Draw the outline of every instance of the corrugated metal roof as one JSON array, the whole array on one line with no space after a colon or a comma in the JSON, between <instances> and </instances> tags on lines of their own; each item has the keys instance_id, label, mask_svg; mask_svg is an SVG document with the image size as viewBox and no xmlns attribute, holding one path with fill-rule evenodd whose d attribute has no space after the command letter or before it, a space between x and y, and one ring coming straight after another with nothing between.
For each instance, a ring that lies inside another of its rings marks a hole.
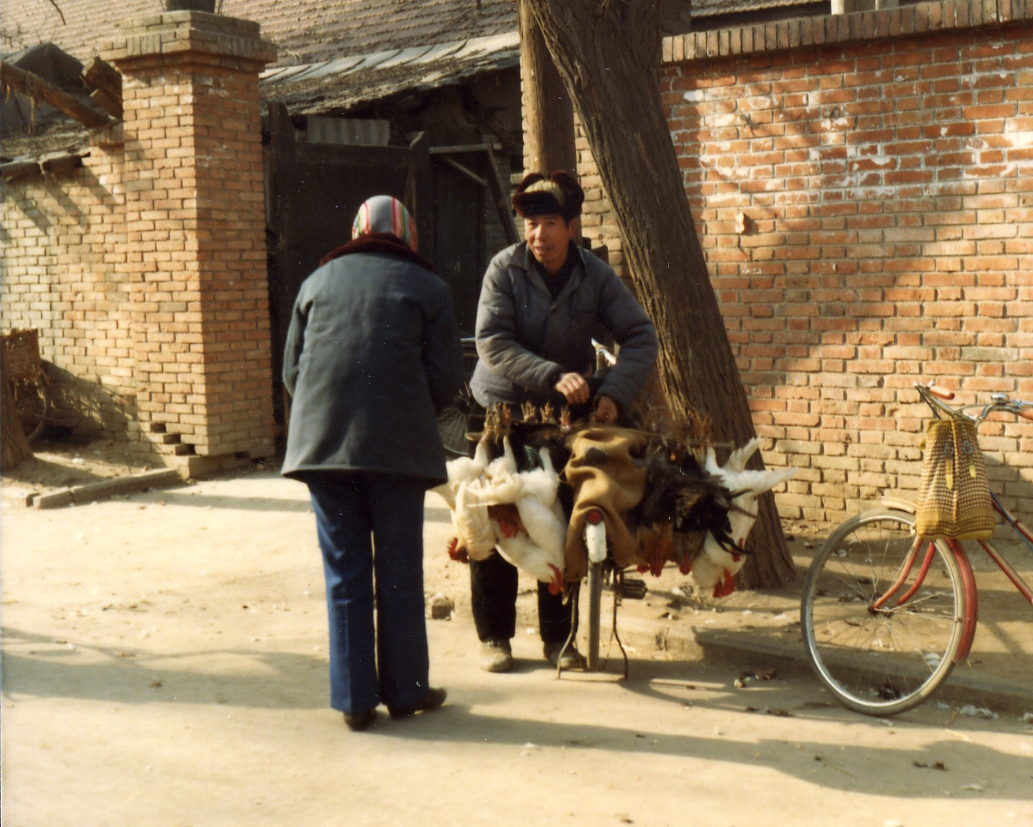
<instances>
[{"instance_id":1,"label":"corrugated metal roof","mask_svg":"<svg viewBox=\"0 0 1033 827\"><path fill-rule=\"evenodd\" d=\"M512 0L220 0L217 7L223 14L260 23L262 37L277 44L280 64L312 63L341 54L367 54L390 49L405 49L501 34L517 30L517 4ZM14 50L49 40L85 62L94 56L105 42L119 35L119 21L162 12L163 0L59 0L60 15L51 0L7 0L3 4L3 27L8 49Z\"/></svg>"},{"instance_id":2,"label":"corrugated metal roof","mask_svg":"<svg viewBox=\"0 0 1033 827\"><path fill-rule=\"evenodd\" d=\"M344 112L366 103L406 91L425 90L460 81L474 74L511 68L519 65L519 37L516 31L503 34L417 48L380 52L369 55L346 55L326 61L267 70L260 78L261 93L267 101L285 103L290 111L300 114L316 114L330 112Z\"/></svg>"},{"instance_id":3,"label":"corrugated metal roof","mask_svg":"<svg viewBox=\"0 0 1033 827\"><path fill-rule=\"evenodd\" d=\"M223 14L260 23L262 37L277 45L280 64L313 63L341 54L358 55L393 49L406 49L440 43L448 43L516 32L518 10L516 0L218 0L217 8ZM7 0L3 4L3 31L8 49L15 50L49 40L86 63L105 42L118 35L120 20L159 13L164 6L162 0L60 0L56 5L50 0ZM668 0L670 33L683 33L690 17L702 17L800 5L809 0L695 0L690 4L685 0Z\"/></svg>"}]
</instances>

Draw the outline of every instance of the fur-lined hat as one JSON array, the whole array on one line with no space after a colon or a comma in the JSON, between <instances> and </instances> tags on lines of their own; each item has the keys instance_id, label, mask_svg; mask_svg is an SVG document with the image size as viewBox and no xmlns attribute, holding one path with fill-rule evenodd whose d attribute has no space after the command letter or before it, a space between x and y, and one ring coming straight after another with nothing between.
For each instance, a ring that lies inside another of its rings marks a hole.
<instances>
[{"instance_id":1,"label":"fur-lined hat","mask_svg":"<svg viewBox=\"0 0 1033 827\"><path fill-rule=\"evenodd\" d=\"M512 197L512 203L518 215L524 218L549 214L560 214L568 222L580 215L585 193L573 176L564 171L555 171L548 178L540 173L531 173L522 180Z\"/></svg>"}]
</instances>

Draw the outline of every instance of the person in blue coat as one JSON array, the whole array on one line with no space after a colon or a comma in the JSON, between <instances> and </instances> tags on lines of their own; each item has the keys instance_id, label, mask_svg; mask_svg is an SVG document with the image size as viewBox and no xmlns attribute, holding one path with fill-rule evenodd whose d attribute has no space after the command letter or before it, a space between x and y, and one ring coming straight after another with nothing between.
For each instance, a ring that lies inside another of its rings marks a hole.
<instances>
[{"instance_id":1,"label":"person in blue coat","mask_svg":"<svg viewBox=\"0 0 1033 827\"><path fill-rule=\"evenodd\" d=\"M475 400L484 410L496 403L506 403L519 411L521 403L570 405L571 410L588 410L596 424L613 425L628 410L653 368L659 347L655 327L641 305L608 264L576 244L584 192L572 175L561 171L550 174L534 173L525 176L512 197L513 206L525 223L525 241L502 250L491 260L483 279L476 320L477 363L470 385ZM513 664L510 641L515 632L518 575L516 569L496 553L481 561L471 561L472 610L481 646L480 665L489 672L509 671ZM539 583L538 613L545 658L568 668L581 660L575 650L562 651L572 625L561 595L551 595L546 584ZM596 362L592 335L602 328L619 346L616 362L596 388L588 379Z\"/></svg>"},{"instance_id":2,"label":"person in blue coat","mask_svg":"<svg viewBox=\"0 0 1033 827\"><path fill-rule=\"evenodd\" d=\"M292 398L282 474L308 484L325 571L330 647L330 701L352 730L363 730L373 722L377 705L384 703L393 719L441 707L446 691L428 686L429 661L423 593L423 520L425 491L447 480L445 455L437 428L437 414L451 403L464 382L461 346L449 288L417 252L415 224L405 207L393 197L381 195L362 203L353 226L352 241L332 251L302 285L294 305L285 348L283 381Z\"/></svg>"}]
</instances>

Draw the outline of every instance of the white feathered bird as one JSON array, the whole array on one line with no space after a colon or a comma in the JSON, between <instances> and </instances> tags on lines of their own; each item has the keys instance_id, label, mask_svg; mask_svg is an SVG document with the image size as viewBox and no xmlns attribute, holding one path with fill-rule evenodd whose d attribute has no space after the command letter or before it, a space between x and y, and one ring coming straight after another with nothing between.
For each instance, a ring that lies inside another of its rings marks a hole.
<instances>
[{"instance_id":1,"label":"white feathered bird","mask_svg":"<svg viewBox=\"0 0 1033 827\"><path fill-rule=\"evenodd\" d=\"M563 571L565 564L566 520L557 497L559 477L555 470L548 450L542 448L539 453L543 467L516 474L521 489L515 501L519 523L514 532L506 531L496 522L498 537L496 548L511 563L539 580L550 584L550 591L556 595L563 589Z\"/></svg>"},{"instance_id":2,"label":"white feathered bird","mask_svg":"<svg viewBox=\"0 0 1033 827\"><path fill-rule=\"evenodd\" d=\"M450 542L449 555L454 559L484 559L496 550L511 563L557 591L562 589L565 558L566 521L557 497L559 478L547 449L540 450L542 468L519 473L509 437L503 438L503 455L491 460L486 436L478 444L474 458L459 458L447 462L449 482L433 489L448 503L457 536Z\"/></svg>"},{"instance_id":3,"label":"white feathered bird","mask_svg":"<svg viewBox=\"0 0 1033 827\"><path fill-rule=\"evenodd\" d=\"M495 529L488 516L488 508L482 497L485 472L491 460L487 438L482 438L478 443L474 458L461 457L446 462L448 482L431 489L444 499L449 508L456 536L450 543L448 553L454 559L464 561L469 558L477 560L484 559L493 552L496 540Z\"/></svg>"},{"instance_id":4,"label":"white feathered bird","mask_svg":"<svg viewBox=\"0 0 1033 827\"><path fill-rule=\"evenodd\" d=\"M746 463L759 447L760 439L754 438L741 448L732 452L724 466L718 466L714 450L708 447L704 470L719 479L726 489L736 495L730 501L736 507L729 510L730 536L736 546L741 547L753 526L758 512L757 497L795 475L796 468L779 468L762 470L746 470ZM728 551L720 545L711 532L707 532L700 552L691 565L691 574L700 590L719 598L730 594L735 588L734 577L746 562L741 554Z\"/></svg>"}]
</instances>

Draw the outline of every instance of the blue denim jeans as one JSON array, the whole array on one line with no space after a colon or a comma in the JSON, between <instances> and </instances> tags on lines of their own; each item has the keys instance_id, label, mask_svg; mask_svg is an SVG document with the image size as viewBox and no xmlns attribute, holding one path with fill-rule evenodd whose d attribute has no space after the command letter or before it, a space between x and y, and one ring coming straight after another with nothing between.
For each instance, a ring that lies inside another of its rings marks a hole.
<instances>
[{"instance_id":1,"label":"blue denim jeans","mask_svg":"<svg viewBox=\"0 0 1033 827\"><path fill-rule=\"evenodd\" d=\"M355 714L375 708L381 702L392 708L417 704L427 694L429 662L423 591L423 515L426 480L400 475L355 472L332 474L311 474L306 481L310 490L324 564L329 627L331 708Z\"/></svg>"}]
</instances>

